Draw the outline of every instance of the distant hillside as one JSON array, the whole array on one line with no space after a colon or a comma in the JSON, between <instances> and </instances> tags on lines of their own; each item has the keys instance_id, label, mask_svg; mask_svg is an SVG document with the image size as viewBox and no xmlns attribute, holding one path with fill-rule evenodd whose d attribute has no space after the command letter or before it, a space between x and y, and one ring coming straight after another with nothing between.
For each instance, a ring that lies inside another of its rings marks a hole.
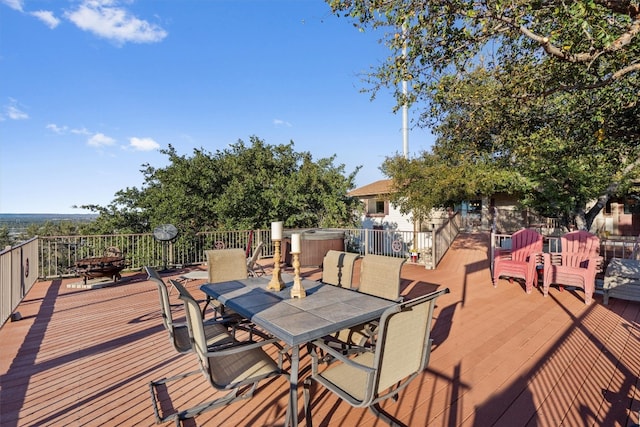
<instances>
[{"instance_id":1,"label":"distant hillside","mask_svg":"<svg viewBox=\"0 0 640 427\"><path fill-rule=\"evenodd\" d=\"M47 222L58 222L62 221L83 222L90 222L96 219L99 215L95 214L12 214L0 213L0 227L6 225L12 235L26 229L30 224L43 224Z\"/></svg>"},{"instance_id":2,"label":"distant hillside","mask_svg":"<svg viewBox=\"0 0 640 427\"><path fill-rule=\"evenodd\" d=\"M24 214L14 214L0 213L0 224L11 223L37 223L49 221L63 221L67 220L72 221L82 222L95 220L98 216L97 214L30 214L26 213Z\"/></svg>"}]
</instances>

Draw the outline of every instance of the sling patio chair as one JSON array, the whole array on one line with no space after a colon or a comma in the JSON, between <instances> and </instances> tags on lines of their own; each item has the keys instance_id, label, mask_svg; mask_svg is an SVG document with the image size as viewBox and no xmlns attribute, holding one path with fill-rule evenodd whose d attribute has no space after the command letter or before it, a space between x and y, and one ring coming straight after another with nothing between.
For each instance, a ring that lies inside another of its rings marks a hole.
<instances>
[{"instance_id":1,"label":"sling patio chair","mask_svg":"<svg viewBox=\"0 0 640 427\"><path fill-rule=\"evenodd\" d=\"M561 253L544 253L544 266L543 295L547 297L551 283L559 285L561 290L563 285L582 288L584 292L585 304L590 304L595 290L595 278L597 273L602 267L603 258L599 256L600 242L599 237L585 230L580 230L567 233L561 237Z\"/></svg>"},{"instance_id":2,"label":"sling patio chair","mask_svg":"<svg viewBox=\"0 0 640 427\"><path fill-rule=\"evenodd\" d=\"M400 301L401 271L403 266L406 262L407 258L392 257L372 254L367 254L362 258L358 291L377 296L386 299Z\"/></svg>"},{"instance_id":3,"label":"sling patio chair","mask_svg":"<svg viewBox=\"0 0 640 427\"><path fill-rule=\"evenodd\" d=\"M322 277L321 282L345 288L352 288L353 277L355 262L360 256L359 254L333 250L329 250L323 258L322 271Z\"/></svg>"},{"instance_id":4,"label":"sling patio chair","mask_svg":"<svg viewBox=\"0 0 640 427\"><path fill-rule=\"evenodd\" d=\"M262 265L257 262L261 255L265 246L264 242L260 242L254 251L251 257L247 259L247 263L246 267L249 276L256 277L262 276L266 274L266 273Z\"/></svg>"},{"instance_id":5,"label":"sling patio chair","mask_svg":"<svg viewBox=\"0 0 640 427\"><path fill-rule=\"evenodd\" d=\"M497 248L494 256L493 265L493 285L497 288L498 281L501 276L506 277L523 279L525 282L525 290L527 294L531 293L534 286L537 286L537 266L542 265L543 241L543 236L535 230L531 229L523 229L514 233L511 237L511 249Z\"/></svg>"},{"instance_id":6,"label":"sling patio chair","mask_svg":"<svg viewBox=\"0 0 640 427\"><path fill-rule=\"evenodd\" d=\"M155 269L145 266L148 278L156 284L159 292L162 321L164 327L168 334L171 343L176 352L183 354L188 353L193 351L187 323L177 322L173 321L172 308L169 298L169 292L167 286ZM203 331L208 347L222 347L230 345L235 342L225 323L219 320L210 320L203 323ZM174 418L174 414L167 417L161 416L156 402L156 397L157 387L164 386L169 383L197 373L200 371L193 371L186 373L180 374L158 380L151 381L149 385L156 419L158 423ZM185 293L189 292L184 290Z\"/></svg>"},{"instance_id":7,"label":"sling patio chair","mask_svg":"<svg viewBox=\"0 0 640 427\"><path fill-rule=\"evenodd\" d=\"M392 257L370 254L366 254L361 260L359 284L357 290L378 297L400 302L401 272L403 266L406 262L407 258ZM341 348L344 353L357 352L361 351L361 347L374 345L377 326L378 322L374 321L352 327L341 331L327 338L326 342L337 348Z\"/></svg>"},{"instance_id":8,"label":"sling patio chair","mask_svg":"<svg viewBox=\"0 0 640 427\"><path fill-rule=\"evenodd\" d=\"M261 380L281 375L289 377L282 368L282 353L279 351L279 359L277 363L261 348L268 345L274 345L281 351L276 339L267 339L240 341L234 341L231 345L217 346L210 345L207 339L205 325L202 319L202 313L198 304L183 286L178 281L172 281L179 294L179 298L183 300L192 349L197 358L200 369L177 377L182 378L195 374L201 373L212 387L220 391L228 391L228 393L211 401L203 403L188 409L176 410L173 414L160 418L156 394L152 385L152 394L156 416L163 421L174 418L178 427L182 420L192 418L203 413L237 401L250 399Z\"/></svg>"},{"instance_id":9,"label":"sling patio chair","mask_svg":"<svg viewBox=\"0 0 640 427\"><path fill-rule=\"evenodd\" d=\"M146 265L145 268L149 280L153 281L157 286L160 299L160 306L163 325L168 333L171 343L177 352L184 353L191 351L191 343L189 337L187 324L184 322L175 322L173 318L168 289L167 285L155 269ZM217 343L221 344L226 343L229 336L226 321L229 319L213 319L204 323L205 327L205 334L207 338L212 344Z\"/></svg>"},{"instance_id":10,"label":"sling patio chair","mask_svg":"<svg viewBox=\"0 0 640 427\"><path fill-rule=\"evenodd\" d=\"M308 426L312 425L310 389L313 382L317 382L354 407L366 407L388 424L393 425L398 422L380 408L379 402L390 397L396 400L399 392L403 389L425 369L428 364L432 345L430 337L433 314L436 299L450 290L447 288L401 303L386 310L379 321L378 343L374 352L362 352L350 358L329 346L322 340L317 340L311 343L312 368L311 376L304 381L304 397L306 420ZM332 356L332 363L323 370L318 369L322 359L318 355L317 348Z\"/></svg>"},{"instance_id":11,"label":"sling patio chair","mask_svg":"<svg viewBox=\"0 0 640 427\"><path fill-rule=\"evenodd\" d=\"M207 259L208 277L209 283L217 283L234 280L240 280L248 278L247 261L244 249L218 249L204 251ZM225 314L225 307L217 301L207 297L203 312L210 303L215 311L223 315Z\"/></svg>"}]
</instances>

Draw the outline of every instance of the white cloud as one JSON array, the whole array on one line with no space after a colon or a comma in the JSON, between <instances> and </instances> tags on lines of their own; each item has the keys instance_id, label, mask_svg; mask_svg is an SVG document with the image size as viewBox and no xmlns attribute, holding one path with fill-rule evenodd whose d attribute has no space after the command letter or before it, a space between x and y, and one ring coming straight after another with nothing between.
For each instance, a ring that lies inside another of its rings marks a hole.
<instances>
[{"instance_id":1,"label":"white cloud","mask_svg":"<svg viewBox=\"0 0 640 427\"><path fill-rule=\"evenodd\" d=\"M1 2L5 4L11 8L18 11L23 11L23 0L0 0L0 2Z\"/></svg>"},{"instance_id":2,"label":"white cloud","mask_svg":"<svg viewBox=\"0 0 640 427\"><path fill-rule=\"evenodd\" d=\"M90 138L88 139L87 144L90 146L97 147L110 146L115 144L116 140L101 133L97 133Z\"/></svg>"},{"instance_id":3,"label":"white cloud","mask_svg":"<svg viewBox=\"0 0 640 427\"><path fill-rule=\"evenodd\" d=\"M140 19L132 15L125 8L117 6L117 2L112 0L84 0L76 10L66 13L66 17L81 29L91 32L99 36L122 44L127 42L142 43L148 43L159 42L167 36L167 32L159 26Z\"/></svg>"},{"instance_id":4,"label":"white cloud","mask_svg":"<svg viewBox=\"0 0 640 427\"><path fill-rule=\"evenodd\" d=\"M274 125L278 127L283 126L288 127L292 127L292 124L286 121L285 121L278 119L274 119L273 122Z\"/></svg>"},{"instance_id":5,"label":"white cloud","mask_svg":"<svg viewBox=\"0 0 640 427\"><path fill-rule=\"evenodd\" d=\"M53 12L49 11L42 10L38 11L32 12L30 14L36 17L46 24L50 29L54 29L60 24L60 20L54 16Z\"/></svg>"},{"instance_id":6,"label":"white cloud","mask_svg":"<svg viewBox=\"0 0 640 427\"><path fill-rule=\"evenodd\" d=\"M10 99L10 104L4 106L5 116L12 120L24 120L29 118L29 115L23 111L19 108L15 99Z\"/></svg>"},{"instance_id":7,"label":"white cloud","mask_svg":"<svg viewBox=\"0 0 640 427\"><path fill-rule=\"evenodd\" d=\"M160 148L159 144L151 138L144 138L130 137L130 147L137 151L152 151Z\"/></svg>"},{"instance_id":8,"label":"white cloud","mask_svg":"<svg viewBox=\"0 0 640 427\"><path fill-rule=\"evenodd\" d=\"M57 134L64 134L68 131L68 127L66 126L59 126L55 124L51 123L46 125L46 128Z\"/></svg>"},{"instance_id":9,"label":"white cloud","mask_svg":"<svg viewBox=\"0 0 640 427\"><path fill-rule=\"evenodd\" d=\"M78 128L74 129L70 129L70 131L72 134L81 135L90 135L91 133L85 128Z\"/></svg>"},{"instance_id":10,"label":"white cloud","mask_svg":"<svg viewBox=\"0 0 640 427\"><path fill-rule=\"evenodd\" d=\"M70 133L71 134L88 136L92 133L85 128L70 128L69 126L65 125L60 126L54 123L46 124L46 129L47 129L57 134L62 135Z\"/></svg>"}]
</instances>

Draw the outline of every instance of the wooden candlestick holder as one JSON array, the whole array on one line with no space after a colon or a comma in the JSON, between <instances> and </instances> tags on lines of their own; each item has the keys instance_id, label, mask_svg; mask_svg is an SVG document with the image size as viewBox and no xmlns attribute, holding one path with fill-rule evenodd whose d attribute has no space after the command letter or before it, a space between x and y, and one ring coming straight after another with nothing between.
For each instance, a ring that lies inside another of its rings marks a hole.
<instances>
[{"instance_id":1,"label":"wooden candlestick holder","mask_svg":"<svg viewBox=\"0 0 640 427\"><path fill-rule=\"evenodd\" d=\"M294 275L293 286L291 290L291 298L302 298L306 297L306 292L302 284L300 274L300 268L299 253L291 253L293 259L292 263L294 270Z\"/></svg>"},{"instance_id":2,"label":"wooden candlestick holder","mask_svg":"<svg viewBox=\"0 0 640 427\"><path fill-rule=\"evenodd\" d=\"M281 240L274 240L274 268L273 272L272 277L266 289L272 289L276 291L279 291L285 288L284 282L281 276L280 262L281 254L280 247L281 249Z\"/></svg>"}]
</instances>

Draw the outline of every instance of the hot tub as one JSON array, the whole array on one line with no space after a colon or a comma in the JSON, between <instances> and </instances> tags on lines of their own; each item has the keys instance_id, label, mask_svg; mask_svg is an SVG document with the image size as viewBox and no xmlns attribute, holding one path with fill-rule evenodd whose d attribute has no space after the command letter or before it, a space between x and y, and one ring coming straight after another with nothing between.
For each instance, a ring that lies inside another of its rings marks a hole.
<instances>
[{"instance_id":1,"label":"hot tub","mask_svg":"<svg viewBox=\"0 0 640 427\"><path fill-rule=\"evenodd\" d=\"M290 253L290 246L291 234L298 233L301 235L301 252L299 258L302 267L321 266L325 255L327 251L332 250L344 251L344 232L337 230L313 229L307 230L293 231L285 233L284 238L284 259L287 265L291 265L292 261Z\"/></svg>"}]
</instances>

